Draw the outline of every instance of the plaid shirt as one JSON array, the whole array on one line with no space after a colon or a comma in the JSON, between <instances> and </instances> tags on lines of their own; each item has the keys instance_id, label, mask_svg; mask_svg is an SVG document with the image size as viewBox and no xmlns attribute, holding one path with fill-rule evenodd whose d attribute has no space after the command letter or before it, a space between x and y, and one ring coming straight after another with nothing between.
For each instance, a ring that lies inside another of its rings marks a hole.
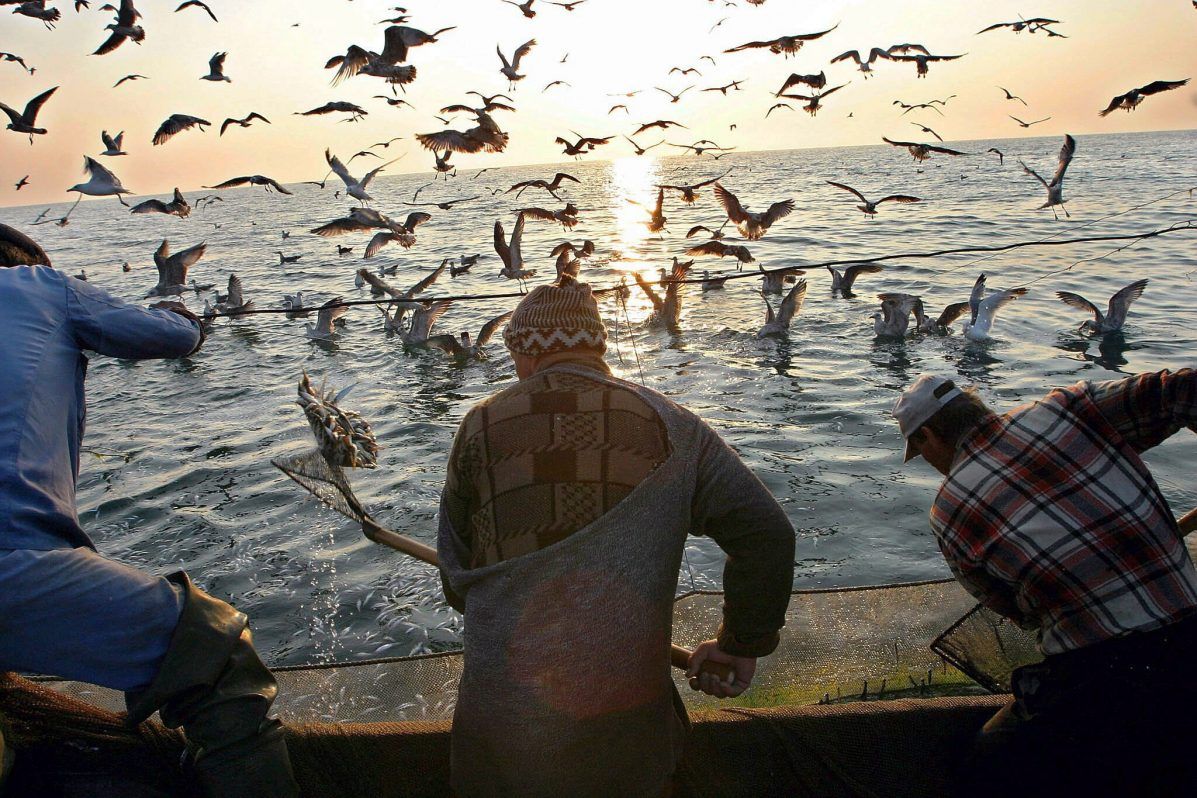
<instances>
[{"instance_id":1,"label":"plaid shirt","mask_svg":"<svg viewBox=\"0 0 1197 798\"><path fill-rule=\"evenodd\" d=\"M1110 638L1168 625L1197 608L1197 576L1171 512L1140 455L1185 426L1197 433L1197 371L1188 368L1054 390L1043 399L983 421L960 441L956 457L931 509L931 524L942 552L957 579L984 605L1026 627L1039 629L1040 648L1048 655L1085 647Z\"/></svg>"}]
</instances>

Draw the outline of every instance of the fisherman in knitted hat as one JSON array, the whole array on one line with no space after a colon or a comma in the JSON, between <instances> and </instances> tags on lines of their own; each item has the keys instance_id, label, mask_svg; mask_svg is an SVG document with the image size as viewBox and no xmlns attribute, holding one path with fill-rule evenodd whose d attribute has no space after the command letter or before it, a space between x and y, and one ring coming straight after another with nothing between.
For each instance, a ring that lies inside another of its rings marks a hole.
<instances>
[{"instance_id":1,"label":"fisherman in knitted hat","mask_svg":"<svg viewBox=\"0 0 1197 798\"><path fill-rule=\"evenodd\" d=\"M680 755L688 722L669 672L672 605L687 534L708 535L730 555L724 574L726 601L722 625L690 658L691 687L722 698L738 695L751 684L757 659L777 647L792 584L794 530L769 491L705 422L652 390L614 377L603 360L607 335L592 289L566 275L558 284L537 287L518 304L503 335L520 381L479 403L465 415L453 444L441 506L438 548L446 597L465 617L466 658L453 724L451 780L455 795L586 796L664 795ZM699 669L706 660L730 665L732 676L726 681Z\"/></svg>"}]
</instances>

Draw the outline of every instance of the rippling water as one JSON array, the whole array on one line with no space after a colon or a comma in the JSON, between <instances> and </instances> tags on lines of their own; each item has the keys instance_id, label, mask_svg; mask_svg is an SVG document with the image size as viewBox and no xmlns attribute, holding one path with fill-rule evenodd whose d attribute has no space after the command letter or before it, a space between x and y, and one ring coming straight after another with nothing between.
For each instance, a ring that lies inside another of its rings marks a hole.
<instances>
[{"instance_id":1,"label":"rippling water","mask_svg":"<svg viewBox=\"0 0 1197 798\"><path fill-rule=\"evenodd\" d=\"M722 293L688 289L679 336L642 326L650 306L637 294L628 303L626 320L611 298L603 306L613 341L608 360L619 375L654 387L700 414L728 439L782 502L799 532L794 582L800 588L882 583L947 575L925 518L939 479L924 463L901 466L899 433L887 413L899 391L923 371L935 370L977 385L995 407L1008 408L1060 384L1193 364L1197 348L1197 237L1184 233L1151 240L1053 277L1049 273L1110 252L1117 243L1028 248L980 260L976 256L894 261L881 274L862 276L855 300L831 299L826 271L811 269L809 296L786 341L757 340L764 309L756 280L732 281ZM382 331L380 313L356 308L333 345L305 339L301 322L268 315L221 323L198 356L178 362L127 362L95 357L89 375L89 426L79 491L81 521L105 554L160 572L185 567L200 584L251 614L259 646L274 665L440 650L459 641L460 619L442 603L434 570L365 540L358 529L310 500L268 460L311 448L310 434L293 399L300 369L354 390L345 403L371 420L384 447L378 470L351 474L357 493L383 523L431 543L445 459L457 423L474 402L514 380L513 366L496 339L488 361L460 366L431 354L410 354ZM797 210L749 248L765 267L1015 241L1144 231L1197 216L1197 202L1188 193L1089 225L1101 218L1197 184L1197 132L1081 137L1066 189L1072 219L1053 221L1036 182L1020 173L1017 158L1050 173L1061 141L1056 138L963 143L969 153L1000 146L1007 157L933 158L918 169L905 152L887 146L726 155L723 159L673 158L566 164L584 183L564 190L584 211L572 239L593 238L603 259L616 250L624 257L587 270L591 284L608 285L633 268L653 273L682 250L691 224L719 225L720 212L708 189L692 207L667 197L668 231L658 240L639 223L647 213L624 200L653 201L653 182L688 183L734 170L723 182L752 209L792 196ZM324 240L305 231L345 211L329 190L299 185L293 198L247 189L222 191L224 201L189 218L131 216L111 199L79 205L68 227L30 226L31 208L0 210L0 218L38 237L59 267L135 301L156 281L151 255L163 236L177 249L207 240L208 254L191 273L200 282L223 283L235 271L260 307L276 306L284 292L363 299L352 282L367 235ZM550 166L460 173L454 181L423 189L421 199L483 196L432 217L411 252L390 247L364 266L399 265L394 285L412 284L447 256L486 253L470 274L438 284L431 295L511 291L491 246L491 226L519 204L490 190L556 171ZM959 335L876 342L869 318L879 291L920 292L933 312L963 298L982 269L994 288L1034 282L1026 298L1003 309L990 343L972 344ZM1080 291L1101 306L1115 289L1142 276L1152 281L1132 310L1122 344L1102 343L1074 332L1083 317L1054 298L1056 289ZM1192 477L1197 440L1182 434L1147 457L1177 514L1197 504ZM719 585L722 558L710 541L692 539L680 587ZM865 220L849 196L824 184L826 178L848 183L873 196L902 191L926 198L922 205L885 205L877 219ZM443 331L477 330L482 321L514 305L511 299L456 304L439 322ZM377 207L398 215L427 175L381 177L372 188ZM558 226L529 221L523 253L544 274L553 270L548 250L566 237ZM557 208L548 196L529 191L522 201ZM732 271L735 263L710 260L697 267ZM280 268L275 250L303 258ZM337 257L335 243L356 245L353 256Z\"/></svg>"}]
</instances>

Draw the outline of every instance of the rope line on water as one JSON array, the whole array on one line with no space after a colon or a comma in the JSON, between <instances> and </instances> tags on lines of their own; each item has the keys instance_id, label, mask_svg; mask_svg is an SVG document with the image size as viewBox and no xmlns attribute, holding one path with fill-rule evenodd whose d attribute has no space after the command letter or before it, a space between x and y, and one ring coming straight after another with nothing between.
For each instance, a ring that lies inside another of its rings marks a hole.
<instances>
[{"instance_id":1,"label":"rope line on water","mask_svg":"<svg viewBox=\"0 0 1197 798\"><path fill-rule=\"evenodd\" d=\"M956 255L983 252L997 254L1022 248L1122 241L1133 242L1099 257L1077 261L1073 266L1088 260L1099 260L1144 240L1183 231L1197 230L1197 217L1176 222L1166 227L1142 233L1014 242L1000 245L962 247L926 252L899 253L863 258L835 259L804 265L718 275L708 278L698 278L681 280L663 279L659 283L699 284L716 281L752 278L758 279L765 274L779 274L838 266L875 263L894 260L928 259ZM332 307L344 307L426 303L442 301L454 301L458 302L503 299L519 299L526 296L526 292L504 292L506 293L435 296L399 300L393 298L343 301ZM269 314L297 314L294 310L283 308L254 309L213 313L205 318L235 317ZM627 286L621 284L591 289L593 294L601 294L619 291ZM318 310L318 306L304 307L299 313L303 314ZM1071 266L1055 273L1069 270Z\"/></svg>"}]
</instances>

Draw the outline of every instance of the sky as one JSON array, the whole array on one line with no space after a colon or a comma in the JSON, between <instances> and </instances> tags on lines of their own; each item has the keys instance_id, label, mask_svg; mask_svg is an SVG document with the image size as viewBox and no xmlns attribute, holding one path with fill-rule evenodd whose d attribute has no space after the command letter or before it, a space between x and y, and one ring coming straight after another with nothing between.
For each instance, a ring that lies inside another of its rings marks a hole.
<instances>
[{"instance_id":1,"label":"sky","mask_svg":"<svg viewBox=\"0 0 1197 798\"><path fill-rule=\"evenodd\" d=\"M1067 0L1030 4L994 0L984 3L863 0L767 0L762 6L706 0L586 0L571 11L535 0L533 20L503 0L406 0L412 26L428 32L454 25L438 42L410 50L419 75L402 96L415 107L391 107L373 96L390 93L380 79L359 75L334 88L324 62L355 44L380 52L391 2L367 0L207 0L219 23L196 7L173 13L180 0L140 0L145 43L127 42L109 55L93 56L113 15L92 6L76 14L72 0L51 0L63 13L54 31L0 6L0 50L20 54L36 73L0 60L0 101L19 110L37 93L60 85L37 119L50 132L35 139L0 129L0 207L73 200L66 188L82 180L83 156L101 153L100 131L124 132L127 156L100 158L135 194L166 194L176 185L186 192L239 175L264 174L286 183L323 177L325 147L345 158L377 142L402 135L383 155L402 158L383 174L431 171L434 157L415 142L412 134L443 129L434 117L443 105L469 101L468 89L490 94L508 90L494 46L508 54L528 39L538 42L519 70L526 75L510 95L519 111L494 115L511 140L504 154L454 155L463 170L565 161L557 136L621 136L652 120L673 119L688 129L645 133L636 141L686 143L705 138L742 151L876 144L882 137L927 140L910 122L916 120L952 140L1197 128L1197 83L1149 98L1133 113L1096 114L1116 95L1158 79L1197 78L1197 11L1190 0ZM932 64L927 79L916 79L914 64L883 62L868 80L850 62L828 63L842 51L920 42L936 54L966 54L957 61ZM846 83L813 118L795 106L764 116L787 75L826 71L829 87ZM745 42L824 30L839 26L789 59L761 50L727 54L722 51ZM981 28L1023 15L1057 18L1062 39L1003 30L976 35ZM208 131L187 130L159 147L150 145L156 127L174 112L212 121ZM364 122L293 115L333 100L353 101L370 111ZM926 111L902 115L894 100L915 103L952 96L942 115ZM225 51L228 84L200 80L213 53ZM273 122L217 134L222 120L260 112ZM586 158L619 158L631 153L631 145L620 137ZM742 91L700 92L734 80L744 80ZM1024 130L1007 115L1048 121ZM352 163L358 175L381 162L369 157ZM676 105L656 86L676 92L694 84ZM117 79L132 72L148 77L112 88ZM697 67L702 76L669 74L674 67ZM1005 99L999 85L1026 99L1028 106ZM460 113L450 127L465 131L473 122ZM631 113L607 111L615 103L627 104ZM26 173L30 183L18 192L12 187ZM554 79L572 84L542 91Z\"/></svg>"}]
</instances>

